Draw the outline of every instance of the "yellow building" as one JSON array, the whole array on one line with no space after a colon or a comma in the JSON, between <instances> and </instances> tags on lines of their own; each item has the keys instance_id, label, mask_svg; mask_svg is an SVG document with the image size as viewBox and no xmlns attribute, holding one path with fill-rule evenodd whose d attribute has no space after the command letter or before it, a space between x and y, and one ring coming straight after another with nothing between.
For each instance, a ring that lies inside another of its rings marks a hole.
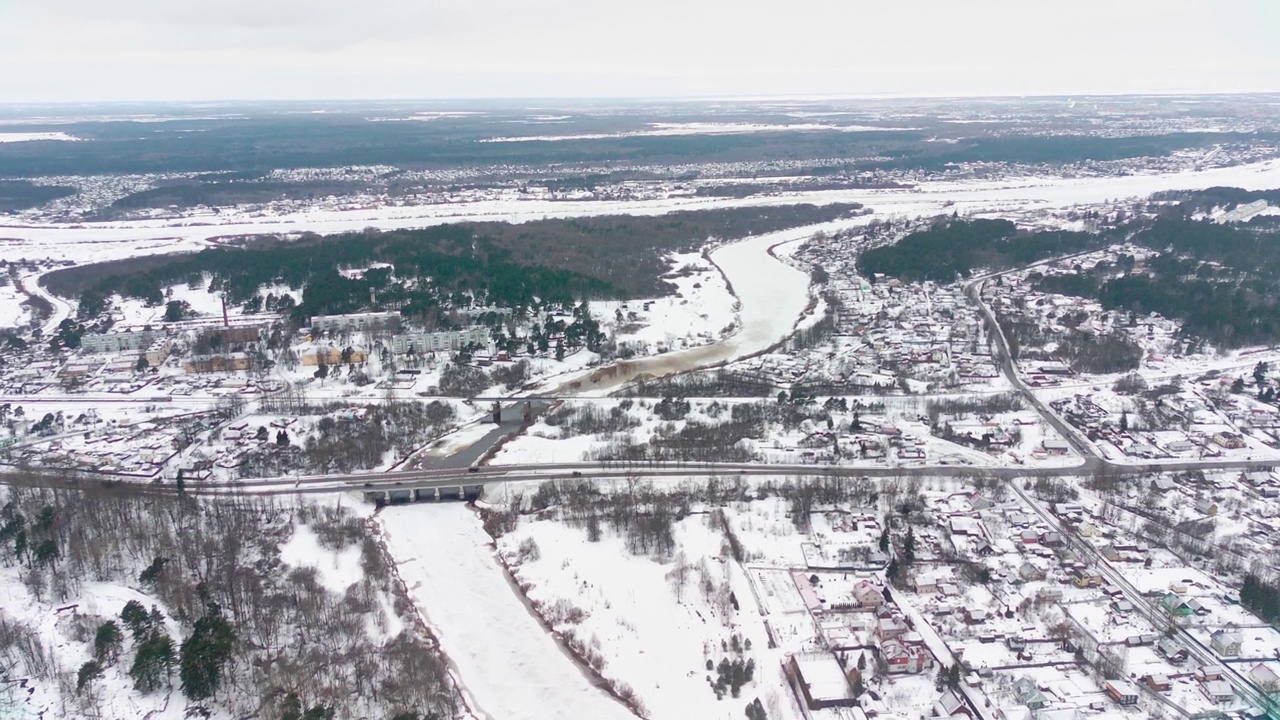
<instances>
[{"instance_id":1,"label":"yellow building","mask_svg":"<svg viewBox=\"0 0 1280 720\"><path fill-rule=\"evenodd\" d=\"M318 348L303 354L301 363L305 366L318 366L322 360L325 365L333 366L347 364L357 364L364 363L368 356L366 351L350 347L347 360L343 361L343 349L332 347Z\"/></svg>"}]
</instances>

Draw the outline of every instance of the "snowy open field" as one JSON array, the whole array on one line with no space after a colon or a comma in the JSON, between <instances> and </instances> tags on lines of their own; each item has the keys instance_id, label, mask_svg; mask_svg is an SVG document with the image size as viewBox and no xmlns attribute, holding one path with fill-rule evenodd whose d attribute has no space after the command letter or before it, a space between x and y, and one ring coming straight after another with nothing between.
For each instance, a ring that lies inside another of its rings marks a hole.
<instances>
[{"instance_id":1,"label":"snowy open field","mask_svg":"<svg viewBox=\"0 0 1280 720\"><path fill-rule=\"evenodd\" d=\"M796 711L780 671L782 653L768 648L768 636L744 571L722 553L723 536L697 515L681 521L675 531L678 546L674 560L660 561L629 553L620 537L607 535L598 543L588 542L586 532L555 521L528 521L500 540L499 547L515 564L514 572L536 602L562 606L549 612L569 614L571 607L583 611L581 621L566 620L558 626L604 654L603 676L630 685L642 700L651 720L682 720L686 718L738 718L747 702L758 696L773 718L791 718ZM742 688L740 698L717 698L708 680L707 662L738 654L723 647L736 636L745 647L740 656L754 661L756 679ZM519 562L521 545L532 542L539 550L539 558ZM741 604L736 611L729 601L730 593Z\"/></svg>"},{"instance_id":2,"label":"snowy open field","mask_svg":"<svg viewBox=\"0 0 1280 720\"><path fill-rule=\"evenodd\" d=\"M27 298L16 289L12 283L6 283L0 286L0 328L7 328L16 327L25 323L30 315L28 309L21 304Z\"/></svg>"}]
</instances>

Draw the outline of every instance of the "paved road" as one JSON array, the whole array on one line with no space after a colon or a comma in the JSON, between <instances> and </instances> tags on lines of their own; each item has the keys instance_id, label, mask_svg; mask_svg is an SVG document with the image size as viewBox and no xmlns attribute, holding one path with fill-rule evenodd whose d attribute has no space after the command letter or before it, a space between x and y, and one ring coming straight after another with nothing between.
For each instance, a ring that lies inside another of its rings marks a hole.
<instances>
[{"instance_id":1,"label":"paved road","mask_svg":"<svg viewBox=\"0 0 1280 720\"><path fill-rule=\"evenodd\" d=\"M1120 589L1135 610L1150 622L1155 629L1162 630L1167 627L1168 622L1164 614L1156 609L1144 595L1091 544L1078 535L1073 528L1062 523L1038 501L1032 497L1016 481L1009 484L1023 503L1032 509L1046 525L1058 531L1077 555L1094 565L1109 583ZM1233 687L1236 693L1259 708L1268 708L1272 705L1269 697L1230 663L1226 662L1185 628L1175 624L1174 633L1193 659L1202 666L1216 665L1224 669L1224 676Z\"/></svg>"},{"instance_id":2,"label":"paved road","mask_svg":"<svg viewBox=\"0 0 1280 720\"><path fill-rule=\"evenodd\" d=\"M1041 416L1044 420L1062 436L1085 461L1091 470L1105 463L1092 446L1080 433L1043 402L1021 378L1011 355L1006 338L993 312L981 296L982 289L988 280L1001 274L997 273L976 279L966 286L965 293L978 308L988 324L994 343L995 359L1002 372L1014 387Z\"/></svg>"},{"instance_id":3,"label":"paved road","mask_svg":"<svg viewBox=\"0 0 1280 720\"><path fill-rule=\"evenodd\" d=\"M1120 476L1149 473L1149 467L1118 465L1104 461L1067 467L1045 468L927 465L908 467L844 467L802 464L732 463L658 463L637 465L586 463L535 463L506 466L482 466L473 471L457 467L440 467L381 473L362 473L339 475L288 476L240 481L230 484L202 485L190 482L185 489L192 494L215 495L233 493L306 494L364 491L450 488L496 482L538 482L551 479L577 477L596 482L610 482L626 478L652 478L730 476L877 478L919 477L958 477L1010 479L1035 476L1058 477L1080 477L1099 465ZM0 484L22 484L61 487L77 484L121 484L108 478L82 476L73 482L67 481L65 473L43 475L11 472L0 474ZM1161 466L1161 470L1176 471L1195 469L1253 469L1270 468L1275 464L1268 461L1220 461L1197 461ZM153 483L138 486L154 492L171 492L176 489L170 484Z\"/></svg>"}]
</instances>

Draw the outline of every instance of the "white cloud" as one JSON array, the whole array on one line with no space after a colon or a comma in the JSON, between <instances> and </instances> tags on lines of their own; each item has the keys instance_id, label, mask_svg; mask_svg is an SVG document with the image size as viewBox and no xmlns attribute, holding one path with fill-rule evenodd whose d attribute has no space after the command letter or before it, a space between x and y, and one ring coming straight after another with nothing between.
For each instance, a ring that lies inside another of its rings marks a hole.
<instances>
[{"instance_id":1,"label":"white cloud","mask_svg":"<svg viewBox=\"0 0 1280 720\"><path fill-rule=\"evenodd\" d=\"M0 5L0 98L13 101L147 99L269 99L402 97L752 95L779 94L1011 94L1170 91L1190 92L1280 90L1280 5L1266 0L1036 0L885 0L880 2L845 0L648 0L642 3L613 3L594 0L370 0L354 3L331 0L114 0L10 0Z\"/></svg>"}]
</instances>

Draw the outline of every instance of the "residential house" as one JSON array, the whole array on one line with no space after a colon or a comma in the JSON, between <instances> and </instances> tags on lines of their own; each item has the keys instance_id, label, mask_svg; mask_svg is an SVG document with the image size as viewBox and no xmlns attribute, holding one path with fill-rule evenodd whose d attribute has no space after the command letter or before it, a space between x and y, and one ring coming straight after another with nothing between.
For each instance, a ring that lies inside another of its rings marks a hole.
<instances>
[{"instance_id":1,"label":"residential house","mask_svg":"<svg viewBox=\"0 0 1280 720\"><path fill-rule=\"evenodd\" d=\"M1249 679L1265 691L1269 692L1280 689L1280 676L1269 666L1264 663L1258 663L1249 671L1248 675Z\"/></svg>"},{"instance_id":2,"label":"residential house","mask_svg":"<svg viewBox=\"0 0 1280 720\"><path fill-rule=\"evenodd\" d=\"M1163 674L1151 674L1143 677L1142 681L1147 687L1156 692L1168 692L1171 688L1171 682L1168 676Z\"/></svg>"},{"instance_id":3,"label":"residential house","mask_svg":"<svg viewBox=\"0 0 1280 720\"><path fill-rule=\"evenodd\" d=\"M1173 592L1168 592L1161 599L1159 603L1161 608L1168 613L1176 617L1184 617L1194 615L1199 604L1192 605L1193 600L1186 598Z\"/></svg>"},{"instance_id":4,"label":"residential house","mask_svg":"<svg viewBox=\"0 0 1280 720\"><path fill-rule=\"evenodd\" d=\"M1133 705L1137 704L1139 696L1138 689L1130 683L1120 680L1108 680L1104 685L1104 689L1110 698L1118 704L1123 705Z\"/></svg>"},{"instance_id":5,"label":"residential house","mask_svg":"<svg viewBox=\"0 0 1280 720\"><path fill-rule=\"evenodd\" d=\"M901 619L896 617L889 617L887 618L882 618L877 622L874 632L876 637L882 642L900 637L910 630Z\"/></svg>"},{"instance_id":6,"label":"residential house","mask_svg":"<svg viewBox=\"0 0 1280 720\"><path fill-rule=\"evenodd\" d=\"M1222 657L1235 657L1240 654L1243 638L1239 630L1228 628L1216 630L1210 637L1211 648Z\"/></svg>"},{"instance_id":7,"label":"residential house","mask_svg":"<svg viewBox=\"0 0 1280 720\"><path fill-rule=\"evenodd\" d=\"M1049 699L1040 689L1032 679L1023 677L1016 680L1013 685L1014 694L1019 703L1034 711L1043 709L1049 705Z\"/></svg>"},{"instance_id":8,"label":"residential house","mask_svg":"<svg viewBox=\"0 0 1280 720\"><path fill-rule=\"evenodd\" d=\"M1202 498L1196 502L1195 507L1196 511L1204 515L1213 516L1217 514L1219 510L1218 504L1212 500L1207 498Z\"/></svg>"},{"instance_id":9,"label":"residential house","mask_svg":"<svg viewBox=\"0 0 1280 720\"><path fill-rule=\"evenodd\" d=\"M1041 581L1045 579L1045 573L1035 566L1028 562L1024 562L1018 569L1018 576L1024 582L1030 582Z\"/></svg>"},{"instance_id":10,"label":"residential house","mask_svg":"<svg viewBox=\"0 0 1280 720\"><path fill-rule=\"evenodd\" d=\"M368 358L367 352L361 349L350 347L343 349L331 346L329 347L319 347L311 352L304 353L302 357L302 365L307 366L317 366L322 363L328 366L334 366L346 364L363 364Z\"/></svg>"},{"instance_id":11,"label":"residential house","mask_svg":"<svg viewBox=\"0 0 1280 720\"><path fill-rule=\"evenodd\" d=\"M919 674L927 672L933 668L934 662L933 657L922 643L915 642L907 643L895 639L883 642L880 647L880 652L887 665L889 674Z\"/></svg>"},{"instance_id":12,"label":"residential house","mask_svg":"<svg viewBox=\"0 0 1280 720\"><path fill-rule=\"evenodd\" d=\"M319 316L313 316L310 320L310 326L315 332L336 331L357 331L394 330L398 329L401 317L398 312L367 312L341 315Z\"/></svg>"},{"instance_id":13,"label":"residential house","mask_svg":"<svg viewBox=\"0 0 1280 720\"><path fill-rule=\"evenodd\" d=\"M1215 704L1223 704L1232 702L1234 699L1234 691L1230 683L1220 678L1201 681L1201 688L1205 695Z\"/></svg>"},{"instance_id":14,"label":"residential house","mask_svg":"<svg viewBox=\"0 0 1280 720\"><path fill-rule=\"evenodd\" d=\"M243 352L234 352L223 355L192 356L184 364L184 371L189 374L198 374L218 372L232 372L249 370L252 366L252 358Z\"/></svg>"},{"instance_id":15,"label":"residential house","mask_svg":"<svg viewBox=\"0 0 1280 720\"><path fill-rule=\"evenodd\" d=\"M786 671L802 694L809 709L814 710L837 707L853 707L855 703L845 672L833 655L821 654L800 656L792 656L786 664Z\"/></svg>"},{"instance_id":16,"label":"residential house","mask_svg":"<svg viewBox=\"0 0 1280 720\"><path fill-rule=\"evenodd\" d=\"M884 602L883 589L869 580L864 579L854 584L851 592L856 609L874 609Z\"/></svg>"},{"instance_id":17,"label":"residential house","mask_svg":"<svg viewBox=\"0 0 1280 720\"><path fill-rule=\"evenodd\" d=\"M947 689L933 705L933 716L940 718L951 718L959 716L972 717L973 713L961 696L955 690Z\"/></svg>"},{"instance_id":18,"label":"residential house","mask_svg":"<svg viewBox=\"0 0 1280 720\"><path fill-rule=\"evenodd\" d=\"M1188 651L1171 638L1162 638L1156 642L1155 649L1157 654L1169 661L1171 664L1180 665L1188 659L1189 655Z\"/></svg>"}]
</instances>

